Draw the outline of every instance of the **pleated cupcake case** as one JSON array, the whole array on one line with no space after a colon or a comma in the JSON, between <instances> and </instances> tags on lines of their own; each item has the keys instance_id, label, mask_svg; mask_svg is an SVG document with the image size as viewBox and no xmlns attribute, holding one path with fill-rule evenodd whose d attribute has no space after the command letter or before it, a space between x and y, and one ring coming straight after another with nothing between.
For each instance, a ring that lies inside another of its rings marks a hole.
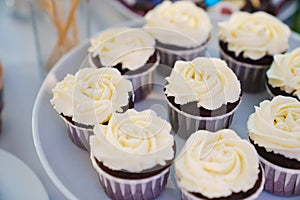
<instances>
[{"instance_id":1,"label":"pleated cupcake case","mask_svg":"<svg viewBox=\"0 0 300 200\"><path fill-rule=\"evenodd\" d=\"M220 48L220 58L224 60L225 60L228 65L234 72L237 76L241 83L242 89L243 91L251 93L256 93L265 90L265 75L267 70L269 69L270 65L258 65L245 63L238 61L234 59L228 55Z\"/></svg>"},{"instance_id":2,"label":"pleated cupcake case","mask_svg":"<svg viewBox=\"0 0 300 200\"><path fill-rule=\"evenodd\" d=\"M94 167L98 173L100 183L103 189L108 197L113 200L126 199L126 200L147 199L154 199L158 197L162 193L166 186L170 171L170 169L168 168L157 174L153 176L147 178L141 179L124 179L113 176L105 172L99 167L93 154L91 152L90 158Z\"/></svg>"}]
</instances>

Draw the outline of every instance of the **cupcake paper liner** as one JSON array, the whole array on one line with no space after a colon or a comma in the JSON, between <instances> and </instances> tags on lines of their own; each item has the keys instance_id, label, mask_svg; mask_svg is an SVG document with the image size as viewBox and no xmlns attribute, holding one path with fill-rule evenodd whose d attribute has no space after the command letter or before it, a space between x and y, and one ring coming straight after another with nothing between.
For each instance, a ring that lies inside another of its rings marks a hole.
<instances>
[{"instance_id":1,"label":"cupcake paper liner","mask_svg":"<svg viewBox=\"0 0 300 200\"><path fill-rule=\"evenodd\" d=\"M240 104L241 100L240 101L238 105L231 111L222 115L210 117L204 117L192 115L184 112L175 107L172 103L167 100L168 104L169 119L172 126L172 130L181 137L185 139L189 137L191 133L193 133L198 130L202 130L202 129L210 131L215 131L229 127L232 121L234 114L234 113Z\"/></svg>"},{"instance_id":2,"label":"cupcake paper liner","mask_svg":"<svg viewBox=\"0 0 300 200\"><path fill-rule=\"evenodd\" d=\"M190 49L184 50L179 50L169 49L162 46L158 44L156 48L160 54L160 63L169 67L173 68L174 65L177 60L181 60L190 61L197 57L205 56L206 51L209 44L212 36L210 36L210 38L202 45L198 47Z\"/></svg>"},{"instance_id":3,"label":"cupcake paper liner","mask_svg":"<svg viewBox=\"0 0 300 200\"><path fill-rule=\"evenodd\" d=\"M148 70L141 73L132 75L128 75L124 74L123 77L124 77L132 82L133 88L135 94L134 95L135 98L134 101L139 101L144 99L152 90L154 86L153 84L154 82L154 76L155 70L159 64L160 62L160 58L159 53L156 53L157 56L155 57L157 58L155 63L151 63L152 65ZM90 65L95 68L97 68L92 59L92 57L90 53L88 57Z\"/></svg>"},{"instance_id":4,"label":"cupcake paper liner","mask_svg":"<svg viewBox=\"0 0 300 200\"><path fill-rule=\"evenodd\" d=\"M265 76L266 72L270 66L271 65L257 65L245 63L243 63L234 59L228 55L220 48L220 55L221 59L225 60L230 68L232 69L237 76L241 83L242 89L243 91L251 93L256 93L261 91L265 89Z\"/></svg>"},{"instance_id":5,"label":"cupcake paper liner","mask_svg":"<svg viewBox=\"0 0 300 200\"><path fill-rule=\"evenodd\" d=\"M277 195L286 196L295 196L300 195L300 170L292 169L281 167L271 163L265 159L260 156L259 158L261 162L264 169L265 175L265 180L266 178L264 189L269 192Z\"/></svg>"},{"instance_id":6,"label":"cupcake paper liner","mask_svg":"<svg viewBox=\"0 0 300 200\"><path fill-rule=\"evenodd\" d=\"M260 164L260 167L262 171L262 180L260 186L255 193L250 196L247 197L241 200L254 200L258 198L262 192L264 188L265 181L265 177L263 168ZM199 198L193 195L187 191L181 188L180 187L181 193L181 200L202 200L202 198ZM225 197L224 199L226 199Z\"/></svg>"},{"instance_id":7,"label":"cupcake paper liner","mask_svg":"<svg viewBox=\"0 0 300 200\"><path fill-rule=\"evenodd\" d=\"M93 129L89 129L76 126L63 117L62 117L67 127L68 131L68 135L72 142L77 146L85 150L90 151L89 138L89 136L93 135Z\"/></svg>"},{"instance_id":8,"label":"cupcake paper liner","mask_svg":"<svg viewBox=\"0 0 300 200\"><path fill-rule=\"evenodd\" d=\"M162 192L165 189L167 182L170 170L168 168L156 175L148 178L131 180L129 179L123 179L115 177L105 172L98 166L93 154L91 153L90 157L94 167L97 171L99 176L99 181L105 192L107 196L113 200L121 200L119 199L134 200L146 199L148 200L157 198Z\"/></svg>"}]
</instances>

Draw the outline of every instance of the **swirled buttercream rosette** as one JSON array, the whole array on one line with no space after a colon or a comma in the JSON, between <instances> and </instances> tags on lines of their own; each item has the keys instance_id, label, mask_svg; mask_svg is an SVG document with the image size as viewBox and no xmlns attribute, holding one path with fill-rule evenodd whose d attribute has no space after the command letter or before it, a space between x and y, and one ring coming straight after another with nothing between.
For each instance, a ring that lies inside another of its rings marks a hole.
<instances>
[{"instance_id":1,"label":"swirled buttercream rosette","mask_svg":"<svg viewBox=\"0 0 300 200\"><path fill-rule=\"evenodd\" d=\"M71 140L74 144L89 151L89 136L93 134L93 126L97 124L106 124L115 112L123 112L129 107L132 96L132 87L131 82L122 77L118 70L111 68L94 69L92 68L85 68L80 70L74 75L67 75L62 81L57 84L53 90L53 98L50 100L54 108L63 118L69 131L68 133Z\"/></svg>"},{"instance_id":2,"label":"swirled buttercream rosette","mask_svg":"<svg viewBox=\"0 0 300 200\"><path fill-rule=\"evenodd\" d=\"M249 116L248 124L249 139L254 145L260 157L260 159L265 169L266 179L265 189L272 193L285 196L291 196L300 195L300 146L299 139L300 141L300 102L296 99L291 97L277 96L272 99L272 101L266 100L260 103L259 107L255 107L255 112Z\"/></svg>"},{"instance_id":3,"label":"swirled buttercream rosette","mask_svg":"<svg viewBox=\"0 0 300 200\"><path fill-rule=\"evenodd\" d=\"M235 110L237 109L240 102L241 94L240 84L235 75L225 62L216 58L211 58L199 57L189 62L181 61L177 61L174 68L171 73L170 77L166 77L167 83L164 89L168 104L170 121L174 132L185 138L189 137L189 135L197 130L202 129L213 131L225 128L228 128L231 123Z\"/></svg>"},{"instance_id":4,"label":"swirled buttercream rosette","mask_svg":"<svg viewBox=\"0 0 300 200\"><path fill-rule=\"evenodd\" d=\"M251 14L246 12L237 12L232 15L228 21L222 22L219 23L219 31L220 53L221 58L224 59L237 75L237 76L241 81L243 90L247 92L258 92L265 89L265 73L270 66L273 60L273 56L285 52L288 48L288 40L291 32L289 27L273 16L264 12L256 12Z\"/></svg>"},{"instance_id":5,"label":"swirled buttercream rosette","mask_svg":"<svg viewBox=\"0 0 300 200\"><path fill-rule=\"evenodd\" d=\"M278 95L289 96L297 98L299 101L300 97L300 81L299 83L300 77L300 47L291 52L283 54L279 54L274 56L274 60L270 68L266 73L267 81L266 86L269 93L272 98Z\"/></svg>"},{"instance_id":6,"label":"swirled buttercream rosette","mask_svg":"<svg viewBox=\"0 0 300 200\"><path fill-rule=\"evenodd\" d=\"M139 112L131 109L122 114L115 114L109 122L107 126L100 125L94 126L94 136L90 137L91 154L90 157L94 167L97 171L99 175L101 185L108 196L113 199L153 199L159 196L164 189L168 178L170 165L174 158L175 152L174 139L171 133L171 127L169 123L157 116L155 112L151 110L146 110Z\"/></svg>"},{"instance_id":7,"label":"swirled buttercream rosette","mask_svg":"<svg viewBox=\"0 0 300 200\"><path fill-rule=\"evenodd\" d=\"M163 1L163 2L147 13L144 18L146 20L144 27L147 31L153 35L157 42L156 47L160 54L161 58L161 63L172 68L177 60L191 60L197 57L205 55L207 47L212 37L212 25L206 12L201 8L197 6L191 1L176 1L178 2Z\"/></svg>"},{"instance_id":8,"label":"swirled buttercream rosette","mask_svg":"<svg viewBox=\"0 0 300 200\"><path fill-rule=\"evenodd\" d=\"M160 56L155 50L155 39L148 33L141 28L132 28L124 27L122 28L111 28L103 31L98 35L90 40L90 43L88 59L91 66L96 68L105 67L112 67L118 69L124 77L132 82L135 95L135 102L143 99L153 90L154 73L160 61Z\"/></svg>"},{"instance_id":9,"label":"swirled buttercream rosette","mask_svg":"<svg viewBox=\"0 0 300 200\"><path fill-rule=\"evenodd\" d=\"M175 162L175 174L178 186L182 193L182 199L187 200L210 199L255 199L259 196L263 189L264 181L263 169L259 165L259 159L254 147L246 140L241 139L234 131L228 129L224 129L217 132L212 132L201 130L192 134L187 141Z\"/></svg>"}]
</instances>

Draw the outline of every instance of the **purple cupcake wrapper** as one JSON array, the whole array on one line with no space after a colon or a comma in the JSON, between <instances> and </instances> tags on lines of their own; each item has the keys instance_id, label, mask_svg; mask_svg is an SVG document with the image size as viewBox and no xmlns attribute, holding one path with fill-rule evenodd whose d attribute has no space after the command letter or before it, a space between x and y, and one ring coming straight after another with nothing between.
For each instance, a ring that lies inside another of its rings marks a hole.
<instances>
[{"instance_id":1,"label":"purple cupcake wrapper","mask_svg":"<svg viewBox=\"0 0 300 200\"><path fill-rule=\"evenodd\" d=\"M163 191L165 189L167 182L170 170L168 168L156 175L148 178L135 180L123 179L115 177L103 171L97 164L94 156L91 152L90 156L93 166L97 171L99 176L99 180L107 196L113 200L118 200L122 199L131 200L138 200L143 199L148 200L157 198Z\"/></svg>"},{"instance_id":2,"label":"purple cupcake wrapper","mask_svg":"<svg viewBox=\"0 0 300 200\"><path fill-rule=\"evenodd\" d=\"M265 177L262 165L260 165L260 167L262 171L262 180L260 186L256 192L250 196L243 199L240 200L254 200L258 198L262 192L264 188L265 181ZM193 195L184 189L183 189L179 187L181 191L181 199L184 200L202 200L202 198L199 198ZM225 197L224 199L226 199Z\"/></svg>"},{"instance_id":3,"label":"purple cupcake wrapper","mask_svg":"<svg viewBox=\"0 0 300 200\"><path fill-rule=\"evenodd\" d=\"M239 106L241 102L241 99L238 105L231 111L222 115L211 117L204 117L192 115L184 112L175 107L172 103L167 100L168 105L169 119L170 122L172 126L174 133L185 139L187 139L190 135L191 134L198 130L202 130L215 131L229 127L232 121L235 112Z\"/></svg>"},{"instance_id":4,"label":"purple cupcake wrapper","mask_svg":"<svg viewBox=\"0 0 300 200\"><path fill-rule=\"evenodd\" d=\"M237 76L241 83L242 89L243 91L251 93L256 93L264 90L265 88L265 76L266 72L270 66L271 65L257 65L245 63L243 63L234 59L228 55L223 51L221 47L220 48L220 57L227 62L228 66L232 69Z\"/></svg>"},{"instance_id":5,"label":"purple cupcake wrapper","mask_svg":"<svg viewBox=\"0 0 300 200\"><path fill-rule=\"evenodd\" d=\"M92 134L93 136L93 129L89 129L76 126L63 117L62 117L67 127L68 131L68 135L72 142L77 146L89 152L90 151L89 138Z\"/></svg>"},{"instance_id":6,"label":"purple cupcake wrapper","mask_svg":"<svg viewBox=\"0 0 300 200\"><path fill-rule=\"evenodd\" d=\"M271 163L265 159L260 156L259 155L260 162L261 162L264 169L265 175L265 180L266 178L264 189L269 192L277 195L286 196L295 196L300 195L300 170L292 169L281 167Z\"/></svg>"},{"instance_id":7,"label":"purple cupcake wrapper","mask_svg":"<svg viewBox=\"0 0 300 200\"><path fill-rule=\"evenodd\" d=\"M144 99L152 90L154 86L154 76L155 70L159 64L160 62L160 57L159 53L156 53L156 62L146 71L138 74L130 75L123 75L126 79L131 81L133 86L134 94L134 101L139 101ZM88 59L89 62L92 67L97 68L97 67L92 60L92 58L91 54L89 54Z\"/></svg>"},{"instance_id":8,"label":"purple cupcake wrapper","mask_svg":"<svg viewBox=\"0 0 300 200\"><path fill-rule=\"evenodd\" d=\"M211 35L208 40L202 45L198 47L190 49L184 50L174 50L165 48L159 45L158 44L156 48L160 54L160 63L169 67L173 68L174 65L177 60L183 60L190 61L197 57L204 56L205 56L206 51L207 47L209 44L212 37Z\"/></svg>"}]
</instances>

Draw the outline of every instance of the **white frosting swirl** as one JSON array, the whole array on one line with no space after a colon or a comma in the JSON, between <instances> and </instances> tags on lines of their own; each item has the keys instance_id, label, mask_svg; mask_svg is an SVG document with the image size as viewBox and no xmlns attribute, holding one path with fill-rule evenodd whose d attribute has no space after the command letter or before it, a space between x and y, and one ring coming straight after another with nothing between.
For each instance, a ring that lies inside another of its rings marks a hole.
<instances>
[{"instance_id":1,"label":"white frosting swirl","mask_svg":"<svg viewBox=\"0 0 300 200\"><path fill-rule=\"evenodd\" d=\"M78 71L75 76L76 80L75 81L73 97L73 105L74 113L73 120L76 122L87 125L94 125L98 124L103 123L109 120L113 112L118 111L122 111L121 107L128 105L129 99L129 95L132 91L132 83L121 76L120 72L114 68L106 68L85 68Z\"/></svg>"},{"instance_id":2,"label":"white frosting swirl","mask_svg":"<svg viewBox=\"0 0 300 200\"><path fill-rule=\"evenodd\" d=\"M173 148L174 142L173 136L170 134L171 128L170 124L166 121L157 116L155 112L151 110L147 110L140 112L131 109L122 114L114 114L109 122L108 126L98 125L94 127L94 134L96 135L90 137L90 141L91 151L98 161L103 162L104 165L114 170L125 170L131 172L140 172L144 170L150 169L158 165L164 166L166 163L174 158L174 152Z\"/></svg>"},{"instance_id":3,"label":"white frosting swirl","mask_svg":"<svg viewBox=\"0 0 300 200\"><path fill-rule=\"evenodd\" d=\"M211 132L203 130L198 131L190 136L180 154L175 162L175 170L178 186L189 192L201 193L203 195L208 198L226 197L231 195L232 193L245 192L252 188L255 184L258 178L259 170L259 163L258 156L254 147L247 141L240 138L234 131L228 129L224 129L217 132Z\"/></svg>"},{"instance_id":4,"label":"white frosting swirl","mask_svg":"<svg viewBox=\"0 0 300 200\"><path fill-rule=\"evenodd\" d=\"M90 46L88 51L91 52L93 57L99 56L102 65L107 67L114 66L121 63L123 69L127 69L133 71L143 66L154 53L155 49L155 40L150 34L145 31L141 29L127 28L111 28L113 29L108 29L100 33L100 35L90 40Z\"/></svg>"},{"instance_id":5,"label":"white frosting swirl","mask_svg":"<svg viewBox=\"0 0 300 200\"><path fill-rule=\"evenodd\" d=\"M75 81L75 77L73 75L69 74L67 74L65 78L60 82L58 82L56 86L52 89L53 97L50 101L54 108L57 112L66 116L72 117L73 115L73 90Z\"/></svg>"},{"instance_id":6,"label":"white frosting swirl","mask_svg":"<svg viewBox=\"0 0 300 200\"><path fill-rule=\"evenodd\" d=\"M260 146L265 148L267 151L282 155L288 158L292 159L296 159L300 162L300 102L294 98L290 97L276 96L272 101L266 100L260 103L259 107L255 107L255 113L251 114L249 118L248 123L249 136L254 143Z\"/></svg>"},{"instance_id":7,"label":"white frosting swirl","mask_svg":"<svg viewBox=\"0 0 300 200\"><path fill-rule=\"evenodd\" d=\"M147 13L145 17L146 22L144 27L148 28L147 30L160 42L164 44L168 44L188 48L190 48L199 46L206 42L210 36L212 30L212 26L209 18L205 11L201 8L197 6L191 1L178 1L173 3L169 1L164 1L159 5L152 10Z\"/></svg>"},{"instance_id":8,"label":"white frosting swirl","mask_svg":"<svg viewBox=\"0 0 300 200\"><path fill-rule=\"evenodd\" d=\"M196 101L198 107L203 107L207 109L212 110L216 109L229 102L235 102L240 99L241 88L240 83L235 75L232 70L228 67L226 63L220 59L215 58L211 58L199 57L189 62L181 61L177 61L171 73L170 77L167 77L168 84L165 87L167 96L175 96L175 103L182 105L191 102Z\"/></svg>"},{"instance_id":9,"label":"white frosting swirl","mask_svg":"<svg viewBox=\"0 0 300 200\"><path fill-rule=\"evenodd\" d=\"M276 55L274 56L274 60L270 68L267 72L268 82L271 86L276 87L280 87L281 90L294 95L298 97L300 100L300 48L296 49L290 53Z\"/></svg>"},{"instance_id":10,"label":"white frosting swirl","mask_svg":"<svg viewBox=\"0 0 300 200\"><path fill-rule=\"evenodd\" d=\"M230 17L229 21L221 22L218 24L219 28L219 38L220 40L228 43L228 49L234 52L237 57L242 51L245 58L249 58L253 60L257 60L267 55L273 55L281 53L288 49L288 39L290 35L290 30L288 26L284 24L279 20L275 17L269 14L260 11L251 14L246 12L236 12Z\"/></svg>"}]
</instances>

